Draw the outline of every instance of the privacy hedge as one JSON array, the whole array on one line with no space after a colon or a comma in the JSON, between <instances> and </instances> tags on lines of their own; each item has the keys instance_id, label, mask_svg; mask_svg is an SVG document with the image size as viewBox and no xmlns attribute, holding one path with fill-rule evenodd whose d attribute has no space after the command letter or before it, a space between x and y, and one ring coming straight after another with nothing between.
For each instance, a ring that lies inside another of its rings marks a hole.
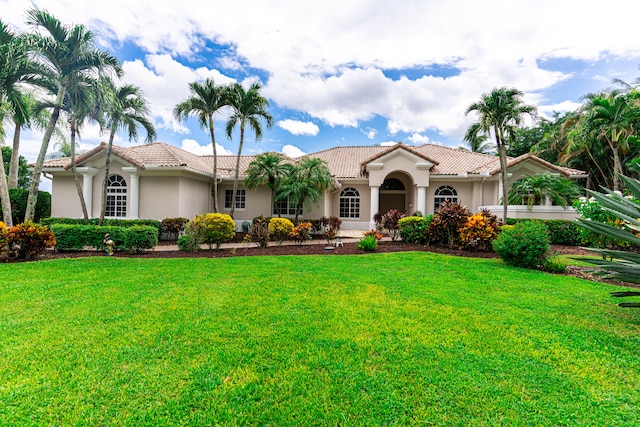
<instances>
[{"instance_id":1,"label":"privacy hedge","mask_svg":"<svg viewBox=\"0 0 640 427\"><path fill-rule=\"evenodd\" d=\"M542 222L547 227L549 234L550 244L568 245L577 246L581 245L580 229L582 228L578 223L574 221L554 219L548 220L539 220L537 219L532 221ZM523 222L531 221L533 220L523 218L521 219L507 218L507 224L512 225Z\"/></svg>"},{"instance_id":2,"label":"privacy hedge","mask_svg":"<svg viewBox=\"0 0 640 427\"><path fill-rule=\"evenodd\" d=\"M11 203L13 224L16 225L23 222L25 215L28 196L29 191L26 189L17 188L15 189L9 189L9 195ZM51 214L51 194L43 191L39 191L34 216L34 222L40 222L44 218L48 218ZM0 220L3 216L3 212L0 204Z\"/></svg>"},{"instance_id":3,"label":"privacy hedge","mask_svg":"<svg viewBox=\"0 0 640 427\"><path fill-rule=\"evenodd\" d=\"M162 222L154 219L104 219L102 226L130 227L137 226L147 226L154 227L157 231L159 235L162 230ZM99 218L91 218L86 220L82 218L73 218L56 217L52 218L43 218L39 223L50 226L56 224L79 225L88 225L97 226L99 222Z\"/></svg>"},{"instance_id":4,"label":"privacy hedge","mask_svg":"<svg viewBox=\"0 0 640 427\"><path fill-rule=\"evenodd\" d=\"M77 250L81 250L87 247L99 250L104 250L105 246L103 241L106 233L110 234L110 238L115 242L116 250L138 252L149 249L153 249L158 243L158 232L155 227L147 226L133 226L129 227L109 226L61 224L52 224L50 227L56 239L56 250L62 251Z\"/></svg>"}]
</instances>

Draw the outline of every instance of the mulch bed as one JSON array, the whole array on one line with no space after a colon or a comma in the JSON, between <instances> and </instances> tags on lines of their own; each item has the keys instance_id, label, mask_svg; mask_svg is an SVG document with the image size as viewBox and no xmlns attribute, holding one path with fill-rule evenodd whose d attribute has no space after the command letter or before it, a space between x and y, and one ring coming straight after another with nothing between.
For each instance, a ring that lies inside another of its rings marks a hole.
<instances>
[{"instance_id":1,"label":"mulch bed","mask_svg":"<svg viewBox=\"0 0 640 427\"><path fill-rule=\"evenodd\" d=\"M324 255L328 256L345 255L365 255L369 253L357 248L357 243L345 243L340 247L328 249L326 245L319 242L304 245L279 245L272 243L266 248L260 248L252 244L233 249L226 248L219 250L203 250L196 253L174 250L167 250L161 249L135 254L124 252L117 252L114 256L120 258L219 258L245 256L283 255ZM437 246L429 246L399 242L381 241L375 253L385 253L409 251L417 251L430 252L465 257L488 258L499 258L494 251L472 251L454 250ZM593 275L590 267L578 267L570 266L564 274L573 276L588 280L604 282L617 285L631 287L640 287L639 285L607 280ZM91 250L67 252L57 252L48 249L38 260L43 260L100 256L105 256L104 252ZM593 253L579 247L559 245L551 245L551 254L574 255L588 255ZM0 263L17 262L3 254L0 258ZM161 242L159 246L174 245L176 242Z\"/></svg>"}]
</instances>

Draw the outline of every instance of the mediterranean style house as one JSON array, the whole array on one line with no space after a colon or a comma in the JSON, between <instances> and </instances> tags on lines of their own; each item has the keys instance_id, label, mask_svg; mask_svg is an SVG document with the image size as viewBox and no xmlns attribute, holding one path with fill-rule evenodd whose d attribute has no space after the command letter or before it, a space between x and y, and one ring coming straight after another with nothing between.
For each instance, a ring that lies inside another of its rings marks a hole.
<instances>
[{"instance_id":1,"label":"mediterranean style house","mask_svg":"<svg viewBox=\"0 0 640 427\"><path fill-rule=\"evenodd\" d=\"M411 146L400 143L393 146L355 146L337 147L307 155L325 160L336 182L332 191L326 191L322 202L301 214L299 218L314 219L333 216L340 217L344 230L368 230L374 227L373 215L396 208L407 213L433 214L444 200L458 201L474 212L486 206L500 216L502 191L498 157L430 144ZM192 219L195 215L212 211L212 156L199 156L165 143L158 143L129 147L113 146L108 187L106 217L158 219L181 217ZM68 158L45 161L44 175L52 179L52 217L81 217L82 213ZM77 158L77 170L90 217L99 217L107 145L103 143ZM270 190L265 187L251 191L243 188L241 182L235 202L235 220L238 227L257 216L274 216L274 205ZM540 173L554 173L573 179L586 178L585 172L556 166L530 154L507 159L510 183L524 176ZM218 156L218 205L222 213L230 212L236 156ZM523 206L509 206L509 217L536 216L546 218L565 217L573 212L549 204L529 210ZM293 217L295 212L286 199L277 203L282 216ZM241 177L254 156L241 156L240 168Z\"/></svg>"}]
</instances>

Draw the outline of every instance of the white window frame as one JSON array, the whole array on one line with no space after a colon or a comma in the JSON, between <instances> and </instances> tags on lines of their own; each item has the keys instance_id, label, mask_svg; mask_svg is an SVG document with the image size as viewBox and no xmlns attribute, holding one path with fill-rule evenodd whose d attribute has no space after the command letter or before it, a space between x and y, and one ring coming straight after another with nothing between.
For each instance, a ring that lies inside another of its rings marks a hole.
<instances>
[{"instance_id":1,"label":"white window frame","mask_svg":"<svg viewBox=\"0 0 640 427\"><path fill-rule=\"evenodd\" d=\"M236 201L235 210L242 210L246 209L246 189L237 189L236 196ZM229 210L231 209L231 199L233 196L233 189L226 189L224 195L224 209Z\"/></svg>"},{"instance_id":2,"label":"white window frame","mask_svg":"<svg viewBox=\"0 0 640 427\"><path fill-rule=\"evenodd\" d=\"M127 214L127 184L125 178L118 174L114 174L109 176L107 183L107 196L105 212L105 218L126 218Z\"/></svg>"},{"instance_id":3,"label":"white window frame","mask_svg":"<svg viewBox=\"0 0 640 427\"><path fill-rule=\"evenodd\" d=\"M448 185L444 185L439 187L435 190L434 197L434 213L436 213L441 204L448 200L452 203L458 202L458 195L457 190L453 187Z\"/></svg>"},{"instance_id":4,"label":"white window frame","mask_svg":"<svg viewBox=\"0 0 640 427\"><path fill-rule=\"evenodd\" d=\"M339 199L339 217L347 219L360 219L360 198L359 191L352 187L347 187L341 191Z\"/></svg>"}]
</instances>

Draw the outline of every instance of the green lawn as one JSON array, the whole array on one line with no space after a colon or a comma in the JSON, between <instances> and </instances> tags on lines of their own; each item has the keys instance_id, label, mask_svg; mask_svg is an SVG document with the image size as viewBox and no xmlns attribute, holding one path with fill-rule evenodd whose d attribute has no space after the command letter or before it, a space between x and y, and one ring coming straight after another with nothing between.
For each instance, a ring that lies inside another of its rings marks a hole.
<instances>
[{"instance_id":1,"label":"green lawn","mask_svg":"<svg viewBox=\"0 0 640 427\"><path fill-rule=\"evenodd\" d=\"M504 266L501 261L450 257L427 253L397 253L356 256L244 257L220 259L151 259L95 258L0 265L0 425L363 425L555 426L560 425L627 426L640 425L640 310L619 309L609 294L615 286Z\"/></svg>"}]
</instances>

